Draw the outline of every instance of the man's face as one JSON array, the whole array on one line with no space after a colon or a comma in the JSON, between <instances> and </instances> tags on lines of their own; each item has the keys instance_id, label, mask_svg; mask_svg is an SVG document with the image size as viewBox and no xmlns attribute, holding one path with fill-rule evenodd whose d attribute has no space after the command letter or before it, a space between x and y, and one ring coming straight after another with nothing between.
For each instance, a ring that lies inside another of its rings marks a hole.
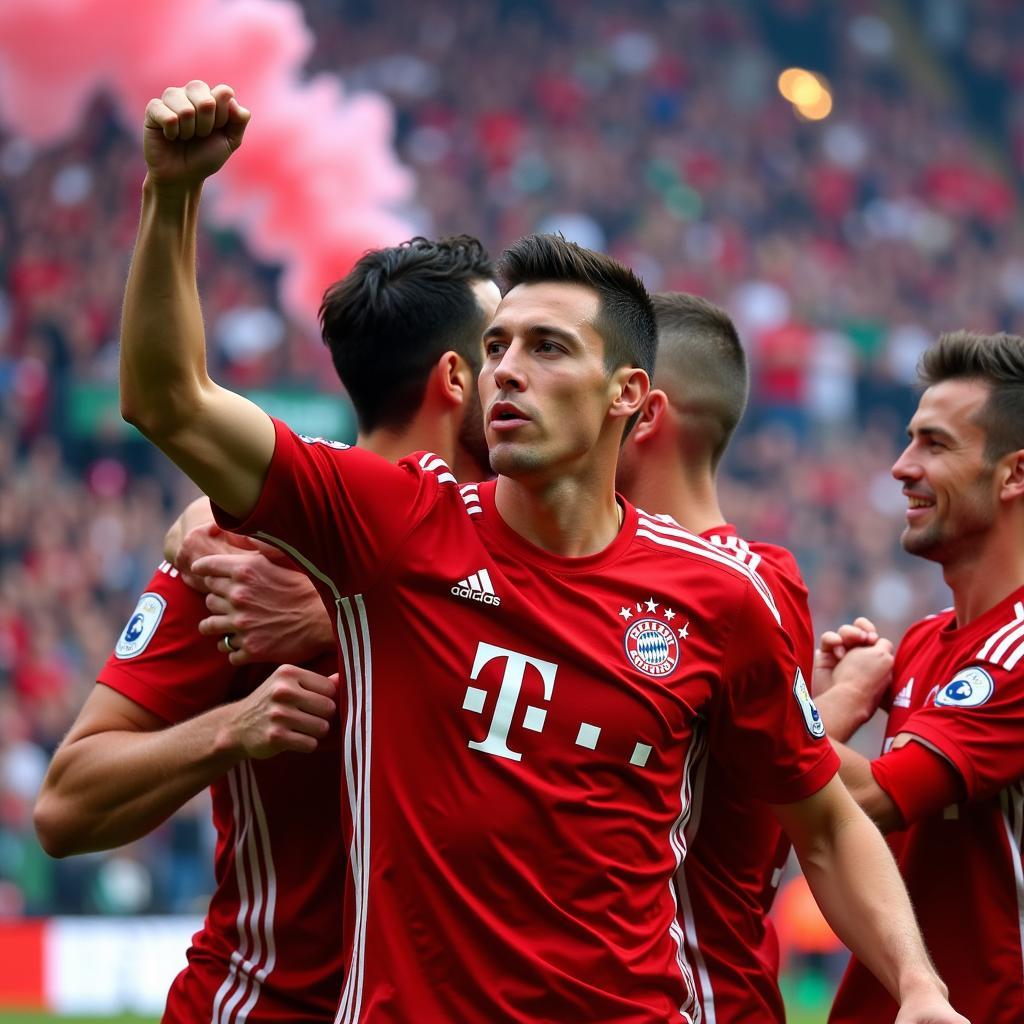
<instances>
[{"instance_id":1,"label":"man's face","mask_svg":"<svg viewBox=\"0 0 1024 1024\"><path fill-rule=\"evenodd\" d=\"M478 395L473 394L466 403L464 417L460 425L458 442L461 447L480 466L479 478L483 478L486 474L489 458L483 420L483 414ZM492 279L480 279L471 286L482 316L482 321L486 326L492 322L501 299L500 290Z\"/></svg>"},{"instance_id":2,"label":"man's face","mask_svg":"<svg viewBox=\"0 0 1024 1024\"><path fill-rule=\"evenodd\" d=\"M505 476L520 477L560 467L563 471L581 462L592 449L606 424L616 384L604 365L604 341L594 326L599 310L599 296L591 289L576 284L540 283L517 286L504 297L493 322L484 335L484 362L478 382L492 470Z\"/></svg>"},{"instance_id":3,"label":"man's face","mask_svg":"<svg viewBox=\"0 0 1024 1024\"><path fill-rule=\"evenodd\" d=\"M903 484L903 491L907 498L906 525L900 541L907 552L945 564L961 554L977 550L982 537L993 525L998 507L994 468L985 460L985 431L975 422L989 395L989 386L972 380L947 380L926 389L908 428L909 443L892 468L892 475Z\"/></svg>"}]
</instances>

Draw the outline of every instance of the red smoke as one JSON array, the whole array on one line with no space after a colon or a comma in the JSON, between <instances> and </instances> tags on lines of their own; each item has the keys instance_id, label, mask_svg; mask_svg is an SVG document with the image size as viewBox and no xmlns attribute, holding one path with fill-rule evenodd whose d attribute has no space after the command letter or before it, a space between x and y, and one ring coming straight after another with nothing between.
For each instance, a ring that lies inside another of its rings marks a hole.
<instances>
[{"instance_id":1,"label":"red smoke","mask_svg":"<svg viewBox=\"0 0 1024 1024\"><path fill-rule=\"evenodd\" d=\"M365 249L395 243L411 235L413 228L390 210L412 195L412 175L398 163L391 145L394 119L386 99L371 93L346 94L338 77L326 74L303 80L301 70L314 42L297 4L287 0L62 0L3 0L0 10L0 120L15 133L45 145L78 130L86 102L101 88L117 100L126 126L141 126L146 102L166 88L196 78L233 85L240 102L254 113L243 145L207 187L206 212L217 221L237 228L260 258L285 264L282 299L293 314L308 319L316 312L324 287L342 275Z\"/></svg>"}]
</instances>

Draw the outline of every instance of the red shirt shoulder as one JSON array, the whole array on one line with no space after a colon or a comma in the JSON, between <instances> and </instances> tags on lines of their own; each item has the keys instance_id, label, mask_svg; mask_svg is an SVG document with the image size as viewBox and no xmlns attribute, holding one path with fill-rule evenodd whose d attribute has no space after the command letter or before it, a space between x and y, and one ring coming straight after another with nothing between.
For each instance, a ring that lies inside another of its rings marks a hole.
<instances>
[{"instance_id":1,"label":"red shirt shoulder","mask_svg":"<svg viewBox=\"0 0 1024 1024\"><path fill-rule=\"evenodd\" d=\"M98 681L110 687L170 724L183 721L228 699L235 671L224 654L217 650L217 638L199 635L198 622L207 615L204 595L187 586L171 563L163 562L154 573L120 635L113 651L97 676Z\"/></svg>"}]
</instances>

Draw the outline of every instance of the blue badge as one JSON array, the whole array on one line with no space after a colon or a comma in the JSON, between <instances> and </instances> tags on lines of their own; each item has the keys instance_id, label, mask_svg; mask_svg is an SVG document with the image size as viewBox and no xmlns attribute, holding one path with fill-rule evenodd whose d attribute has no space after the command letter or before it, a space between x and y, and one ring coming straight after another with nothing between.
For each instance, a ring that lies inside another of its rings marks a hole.
<instances>
[{"instance_id":1,"label":"blue badge","mask_svg":"<svg viewBox=\"0 0 1024 1024\"><path fill-rule=\"evenodd\" d=\"M977 707L986 703L994 693L994 682L992 676L978 665L961 670L949 683L939 689L935 697L935 706L958 707Z\"/></svg>"},{"instance_id":2,"label":"blue badge","mask_svg":"<svg viewBox=\"0 0 1024 1024\"><path fill-rule=\"evenodd\" d=\"M166 606L166 601L161 595L148 591L140 597L136 607L116 644L114 654L119 659L130 659L142 653L154 635L161 620Z\"/></svg>"},{"instance_id":3,"label":"blue badge","mask_svg":"<svg viewBox=\"0 0 1024 1024\"><path fill-rule=\"evenodd\" d=\"M806 728L813 737L819 739L825 735L825 726L810 694L801 670L797 668L793 686L793 692L799 704Z\"/></svg>"}]
</instances>

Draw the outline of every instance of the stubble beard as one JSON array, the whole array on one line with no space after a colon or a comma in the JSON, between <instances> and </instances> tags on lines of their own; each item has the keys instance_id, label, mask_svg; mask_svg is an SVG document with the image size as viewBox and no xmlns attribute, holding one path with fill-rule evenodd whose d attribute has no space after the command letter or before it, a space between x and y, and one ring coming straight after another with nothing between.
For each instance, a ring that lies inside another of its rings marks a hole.
<instances>
[{"instance_id":1,"label":"stubble beard","mask_svg":"<svg viewBox=\"0 0 1024 1024\"><path fill-rule=\"evenodd\" d=\"M916 530L908 525L904 530L900 538L903 549L912 555L945 564L956 560L963 554L970 555L978 546L978 539L991 528L995 518L991 504L991 491L992 473L983 473L970 487L968 491L959 496L956 516L952 520L948 515L943 519L938 519Z\"/></svg>"}]
</instances>

